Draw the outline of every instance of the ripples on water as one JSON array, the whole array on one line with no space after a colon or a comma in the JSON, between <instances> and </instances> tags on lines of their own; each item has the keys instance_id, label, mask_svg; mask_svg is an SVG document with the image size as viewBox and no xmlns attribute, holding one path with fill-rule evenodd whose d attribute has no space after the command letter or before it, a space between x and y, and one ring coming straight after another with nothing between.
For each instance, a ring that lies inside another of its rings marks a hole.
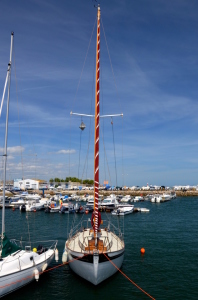
<instances>
[{"instance_id":1,"label":"ripples on water","mask_svg":"<svg viewBox=\"0 0 198 300\"><path fill-rule=\"evenodd\" d=\"M154 298L159 299L198 299L198 256L197 252L198 248L198 222L197 213L198 197L189 197L187 198L178 198L166 203L158 204L147 202L135 204L136 207L142 206L150 209L150 213L138 213L125 216L124 222L125 240L125 256L122 271L137 284ZM46 273L41 276L38 282L34 281L25 287L4 298L7 299L34 299L38 300L63 299L114 299L150 299L140 291L118 272L112 277L107 280L96 287L87 282L76 275L70 270L68 266L64 266ZM9 238L29 240L28 227L28 223L31 240L58 239L59 261L60 264L66 238L74 218L81 220L81 216L75 215L45 214L44 212L30 213L21 213L18 211L6 210L6 232ZM140 250L143 246L146 251L144 256L140 256ZM56 265L56 261L52 261L51 267Z\"/></svg>"}]
</instances>

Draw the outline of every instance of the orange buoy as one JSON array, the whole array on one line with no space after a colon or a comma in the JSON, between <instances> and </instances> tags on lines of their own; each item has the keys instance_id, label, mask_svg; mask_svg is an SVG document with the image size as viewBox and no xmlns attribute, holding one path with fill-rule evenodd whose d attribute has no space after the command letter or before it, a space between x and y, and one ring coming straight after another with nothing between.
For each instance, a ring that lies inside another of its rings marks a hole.
<instances>
[{"instance_id":1,"label":"orange buoy","mask_svg":"<svg viewBox=\"0 0 198 300\"><path fill-rule=\"evenodd\" d=\"M143 256L145 253L145 249L143 248L142 247L140 251Z\"/></svg>"},{"instance_id":2,"label":"orange buoy","mask_svg":"<svg viewBox=\"0 0 198 300\"><path fill-rule=\"evenodd\" d=\"M90 212L87 210L84 212L87 214Z\"/></svg>"},{"instance_id":3,"label":"orange buoy","mask_svg":"<svg viewBox=\"0 0 198 300\"><path fill-rule=\"evenodd\" d=\"M35 212L36 212L36 209L32 210Z\"/></svg>"},{"instance_id":4,"label":"orange buoy","mask_svg":"<svg viewBox=\"0 0 198 300\"><path fill-rule=\"evenodd\" d=\"M15 211L15 208L13 206L12 211Z\"/></svg>"}]
</instances>

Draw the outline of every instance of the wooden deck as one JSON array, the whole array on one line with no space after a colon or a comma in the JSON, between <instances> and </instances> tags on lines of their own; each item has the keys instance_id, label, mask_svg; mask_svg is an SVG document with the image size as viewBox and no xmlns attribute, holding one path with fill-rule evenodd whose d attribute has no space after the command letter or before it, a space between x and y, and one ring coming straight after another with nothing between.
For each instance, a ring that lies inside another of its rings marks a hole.
<instances>
[{"instance_id":1,"label":"wooden deck","mask_svg":"<svg viewBox=\"0 0 198 300\"><path fill-rule=\"evenodd\" d=\"M105 246L104 245L102 240L98 239L98 243L96 248L95 244L95 240L94 238L91 240L89 240L88 245L89 246L85 247L85 251L92 251L98 249L96 250L103 251L107 251L107 247Z\"/></svg>"}]
</instances>

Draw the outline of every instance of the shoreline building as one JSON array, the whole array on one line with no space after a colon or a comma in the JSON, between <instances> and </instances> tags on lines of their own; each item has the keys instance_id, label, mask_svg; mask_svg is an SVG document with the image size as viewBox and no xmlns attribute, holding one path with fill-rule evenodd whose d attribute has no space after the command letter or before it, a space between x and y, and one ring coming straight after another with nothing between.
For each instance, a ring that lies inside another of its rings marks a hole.
<instances>
[{"instance_id":1,"label":"shoreline building","mask_svg":"<svg viewBox=\"0 0 198 300\"><path fill-rule=\"evenodd\" d=\"M33 190L46 189L48 188L48 184L45 180L29 179L14 179L14 188L18 188L22 190L27 190L25 189Z\"/></svg>"}]
</instances>

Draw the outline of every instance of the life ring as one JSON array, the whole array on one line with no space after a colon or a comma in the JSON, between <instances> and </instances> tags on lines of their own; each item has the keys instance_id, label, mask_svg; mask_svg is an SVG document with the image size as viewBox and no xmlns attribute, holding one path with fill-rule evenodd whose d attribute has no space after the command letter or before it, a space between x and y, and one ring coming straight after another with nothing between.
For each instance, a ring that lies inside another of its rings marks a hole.
<instances>
[{"instance_id":1,"label":"life ring","mask_svg":"<svg viewBox=\"0 0 198 300\"><path fill-rule=\"evenodd\" d=\"M91 220L91 224L94 230L95 226L94 224L95 210L92 214ZM101 214L98 210L98 229L100 227L101 221Z\"/></svg>"}]
</instances>

